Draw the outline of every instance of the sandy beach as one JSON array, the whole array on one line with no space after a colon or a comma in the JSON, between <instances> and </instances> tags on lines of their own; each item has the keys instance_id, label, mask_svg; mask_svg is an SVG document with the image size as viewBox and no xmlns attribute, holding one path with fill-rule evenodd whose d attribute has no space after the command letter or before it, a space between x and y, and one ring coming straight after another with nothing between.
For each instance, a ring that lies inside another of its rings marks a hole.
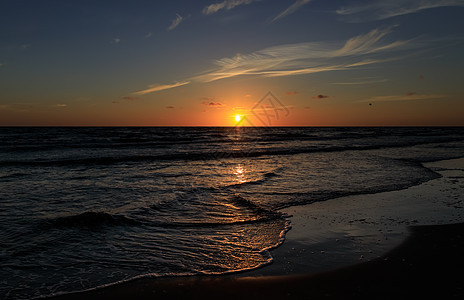
<instances>
[{"instance_id":1,"label":"sandy beach","mask_svg":"<svg viewBox=\"0 0 464 300\"><path fill-rule=\"evenodd\" d=\"M130 298L147 299L227 299L240 298L251 299L256 297L273 299L290 298L333 298L337 299L364 298L386 299L436 295L442 298L461 297L464 293L464 280L459 275L464 259L463 218L464 158L424 164L443 177L404 190L373 194L352 196L285 209L286 213L291 214L292 228L287 234L285 244L271 252L275 261L270 265L260 269L231 275L163 278L159 279L145 278L96 290L56 297L60 299L126 299Z\"/></svg>"}]
</instances>

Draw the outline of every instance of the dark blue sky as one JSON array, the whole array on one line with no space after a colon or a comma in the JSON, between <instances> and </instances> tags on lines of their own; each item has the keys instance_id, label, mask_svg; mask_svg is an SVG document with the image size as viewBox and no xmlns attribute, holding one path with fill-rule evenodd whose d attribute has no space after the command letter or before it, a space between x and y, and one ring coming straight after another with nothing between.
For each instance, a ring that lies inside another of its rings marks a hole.
<instances>
[{"instance_id":1,"label":"dark blue sky","mask_svg":"<svg viewBox=\"0 0 464 300\"><path fill-rule=\"evenodd\" d=\"M0 125L30 124L159 125L231 125L226 119L240 108L242 114L267 91L273 90L294 110L293 118L282 125L444 124L444 116L450 115L454 123L459 124L458 112L464 112L462 78L464 43L464 0L395 0L389 1L259 0L171 1L40 1L2 0L0 8ZM386 107L375 116L359 107L367 103L377 102ZM203 98L222 103L221 108L202 107ZM339 116L342 110L351 112L350 116L338 122L328 116ZM328 94L324 101L314 101L319 94ZM400 119L395 110L406 111ZM442 116L438 118L433 114L438 110ZM455 107L450 112L444 107Z\"/></svg>"}]
</instances>

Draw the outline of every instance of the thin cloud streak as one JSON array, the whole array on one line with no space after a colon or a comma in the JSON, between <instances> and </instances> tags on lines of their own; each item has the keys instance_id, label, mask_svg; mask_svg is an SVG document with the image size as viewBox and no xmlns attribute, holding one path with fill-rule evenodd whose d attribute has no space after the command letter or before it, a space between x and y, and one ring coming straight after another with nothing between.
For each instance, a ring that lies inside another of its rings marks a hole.
<instances>
[{"instance_id":1,"label":"thin cloud streak","mask_svg":"<svg viewBox=\"0 0 464 300\"><path fill-rule=\"evenodd\" d=\"M176 14L176 18L172 21L171 25L168 27L168 31L170 31L174 29L183 21L183 17L178 14Z\"/></svg>"},{"instance_id":2,"label":"thin cloud streak","mask_svg":"<svg viewBox=\"0 0 464 300\"><path fill-rule=\"evenodd\" d=\"M150 85L148 89L143 90L132 93L135 95L139 95L139 96L154 92L156 92L173 88L189 84L191 82L187 81L185 82L178 82L173 84L167 85Z\"/></svg>"},{"instance_id":3,"label":"thin cloud streak","mask_svg":"<svg viewBox=\"0 0 464 300\"><path fill-rule=\"evenodd\" d=\"M206 15L214 14L215 13L222 9L229 10L241 5L247 5L260 0L224 0L223 2L211 4L205 7L202 12Z\"/></svg>"},{"instance_id":4,"label":"thin cloud streak","mask_svg":"<svg viewBox=\"0 0 464 300\"><path fill-rule=\"evenodd\" d=\"M422 10L441 7L464 6L464 0L391 0L387 1L383 0L377 0L367 3L369 4L356 4L339 8L336 13L344 17L346 21L355 22L362 22L387 19L392 17L415 13Z\"/></svg>"},{"instance_id":5,"label":"thin cloud streak","mask_svg":"<svg viewBox=\"0 0 464 300\"><path fill-rule=\"evenodd\" d=\"M134 97L126 96L121 98L124 100L131 101L136 101L141 99L138 97Z\"/></svg>"},{"instance_id":6,"label":"thin cloud streak","mask_svg":"<svg viewBox=\"0 0 464 300\"><path fill-rule=\"evenodd\" d=\"M364 103L367 102L373 103L374 102L380 102L401 101L426 100L431 99L437 99L449 97L447 95L437 94L426 94L406 93L408 94L400 95L395 95L377 96L362 100L356 102Z\"/></svg>"},{"instance_id":7,"label":"thin cloud streak","mask_svg":"<svg viewBox=\"0 0 464 300\"><path fill-rule=\"evenodd\" d=\"M386 79L380 79L378 80L366 80L362 81L346 82L338 82L332 83L330 84L339 85L363 85L368 84L383 83L389 81Z\"/></svg>"},{"instance_id":8,"label":"thin cloud streak","mask_svg":"<svg viewBox=\"0 0 464 300\"><path fill-rule=\"evenodd\" d=\"M273 22L277 20L285 17L295 12L301 7L306 4L312 1L313 0L297 0L297 1L285 10L275 17L272 21Z\"/></svg>"},{"instance_id":9,"label":"thin cloud streak","mask_svg":"<svg viewBox=\"0 0 464 300\"><path fill-rule=\"evenodd\" d=\"M29 112L32 107L33 109L35 105L31 103L9 103L11 104L0 105L0 110L10 111L13 112L22 113Z\"/></svg>"},{"instance_id":10,"label":"thin cloud streak","mask_svg":"<svg viewBox=\"0 0 464 300\"><path fill-rule=\"evenodd\" d=\"M372 30L368 33L364 35L360 35L349 39L342 48L335 52L333 56L342 56L353 55L368 54L377 52L386 51L390 49L394 49L402 46L408 43L410 41L398 41L388 44L382 45L378 45L378 42L387 35L392 32L392 26L383 30L377 29Z\"/></svg>"}]
</instances>

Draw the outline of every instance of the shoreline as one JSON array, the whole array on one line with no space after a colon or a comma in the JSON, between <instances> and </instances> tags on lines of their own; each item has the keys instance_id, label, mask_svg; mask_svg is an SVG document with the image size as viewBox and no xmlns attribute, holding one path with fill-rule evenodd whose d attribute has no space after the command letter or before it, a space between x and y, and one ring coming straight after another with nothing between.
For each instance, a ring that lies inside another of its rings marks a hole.
<instances>
[{"instance_id":1,"label":"shoreline","mask_svg":"<svg viewBox=\"0 0 464 300\"><path fill-rule=\"evenodd\" d=\"M249 276L245 277L223 276L196 276L152 279L145 278L91 291L74 293L55 297L51 299L154 299L158 298L165 299L254 299L258 297L268 299L319 298L330 299L386 299L425 296L436 296L442 298L461 298L464 294L464 278L458 275L464 260L462 256L464 249L464 223L457 224L412 226L410 236L403 243L380 258L370 261L329 271L311 274L278 276Z\"/></svg>"},{"instance_id":2,"label":"shoreline","mask_svg":"<svg viewBox=\"0 0 464 300\"><path fill-rule=\"evenodd\" d=\"M453 274L458 271L457 266L464 261L460 256L464 251L463 233L464 229L464 193L460 193L464 188L464 158L425 163L424 166L440 173L442 177L402 190L362 195L355 195L283 209L285 213L291 215L292 229L287 232L285 241L281 246L270 251L274 262L259 269L231 274L180 277L142 278L97 289L58 296L52 299L79 299L83 297L92 299L163 298L189 299L196 298L212 299L217 297L229 299L239 297L250 299L258 296L274 299L290 296L312 296L318 298L326 295L330 298L349 298L361 295L372 298L408 294L412 296L441 292L449 296L456 294L463 295L464 283L453 281ZM421 287L424 281L430 283L430 288L435 287L433 291Z\"/></svg>"},{"instance_id":3,"label":"shoreline","mask_svg":"<svg viewBox=\"0 0 464 300\"><path fill-rule=\"evenodd\" d=\"M377 258L404 242L408 235L408 227L412 225L434 225L464 222L464 158L426 162L423 166L438 173L442 176L405 189L369 194L352 195L309 204L282 209L281 212L291 215L291 229L286 234L284 243L279 247L270 251L274 262L266 267L246 272L254 276L285 275L321 272Z\"/></svg>"}]
</instances>

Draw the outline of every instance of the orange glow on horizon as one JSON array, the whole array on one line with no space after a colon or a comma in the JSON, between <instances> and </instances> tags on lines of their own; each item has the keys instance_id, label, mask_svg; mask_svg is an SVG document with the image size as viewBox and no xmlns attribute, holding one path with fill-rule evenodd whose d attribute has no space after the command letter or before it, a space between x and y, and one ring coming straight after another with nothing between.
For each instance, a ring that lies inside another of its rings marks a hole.
<instances>
[{"instance_id":1,"label":"orange glow on horizon","mask_svg":"<svg viewBox=\"0 0 464 300\"><path fill-rule=\"evenodd\" d=\"M237 127L300 126L457 126L463 126L462 112L463 102L454 98L437 100L377 102L372 105L362 102L358 102L355 96L347 94L337 99L334 95L322 100L303 98L302 94L289 96L280 91L274 93L281 103L288 108L288 114L273 114L273 108L265 105L256 106L264 89L254 92L254 96L244 97L223 85L221 91L208 90L179 99L166 97L164 102L143 100L105 99L98 101L83 101L71 102L66 106L53 105L51 101L40 104L16 104L0 105L0 125L5 126L224 126ZM214 101L212 106L209 102L205 104L201 97L206 94L228 95ZM449 107L455 108L451 112Z\"/></svg>"}]
</instances>

